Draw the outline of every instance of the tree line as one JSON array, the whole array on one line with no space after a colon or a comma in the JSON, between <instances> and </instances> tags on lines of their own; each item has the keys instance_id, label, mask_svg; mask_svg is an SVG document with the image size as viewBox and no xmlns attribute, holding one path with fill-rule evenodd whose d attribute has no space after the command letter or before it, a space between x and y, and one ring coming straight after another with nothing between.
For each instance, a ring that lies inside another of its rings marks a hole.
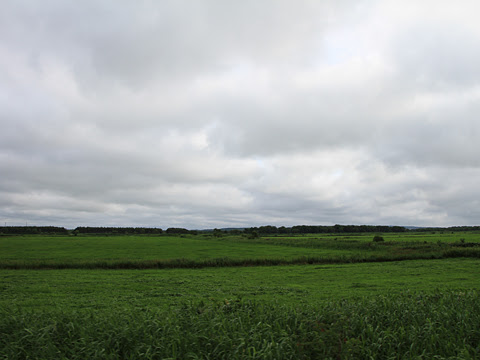
<instances>
[{"instance_id":1,"label":"tree line","mask_svg":"<svg viewBox=\"0 0 480 360\"><path fill-rule=\"evenodd\" d=\"M266 235L275 234L282 234L293 235L297 234L340 233L371 233L402 232L408 231L407 228L400 226L365 225L341 225L337 224L332 226L310 225L298 225L290 227L277 227L269 225L265 226L246 228L243 232L250 233L257 232L257 233Z\"/></svg>"},{"instance_id":2,"label":"tree line","mask_svg":"<svg viewBox=\"0 0 480 360\"><path fill-rule=\"evenodd\" d=\"M337 224L332 226L314 225L298 225L289 227L282 226L278 227L270 225L246 228L198 230L189 230L184 228L172 227L165 230L158 228L132 227L78 227L73 230L68 230L64 227L46 226L0 226L0 234L7 235L29 235L33 234L56 235L77 235L81 234L86 235L181 235L188 234L192 235L203 234L212 234L215 236L220 236L229 234L234 235L250 235L254 234L261 235L287 235L310 234L326 234L331 233L335 234L350 233L385 233L418 232L453 231L453 232L480 231L480 226L459 226L439 228L439 227L416 228L410 229L400 226L368 225L341 225Z\"/></svg>"},{"instance_id":3,"label":"tree line","mask_svg":"<svg viewBox=\"0 0 480 360\"><path fill-rule=\"evenodd\" d=\"M68 235L69 231L63 227L47 226L0 226L0 234L16 235L33 234L56 235Z\"/></svg>"},{"instance_id":4,"label":"tree line","mask_svg":"<svg viewBox=\"0 0 480 360\"><path fill-rule=\"evenodd\" d=\"M131 235L154 234L162 234L163 230L160 228L155 228L133 227L77 227L73 232L73 234L89 234L94 235L92 234L123 235Z\"/></svg>"}]
</instances>

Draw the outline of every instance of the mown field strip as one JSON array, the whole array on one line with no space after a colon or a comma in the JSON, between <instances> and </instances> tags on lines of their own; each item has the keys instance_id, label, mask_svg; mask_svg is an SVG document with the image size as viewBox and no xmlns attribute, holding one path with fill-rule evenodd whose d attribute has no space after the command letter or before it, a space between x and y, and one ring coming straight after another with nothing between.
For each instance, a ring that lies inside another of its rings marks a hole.
<instances>
[{"instance_id":1,"label":"mown field strip","mask_svg":"<svg viewBox=\"0 0 480 360\"><path fill-rule=\"evenodd\" d=\"M438 289L480 289L480 261L473 259L445 259L441 260L416 260L397 262L332 265L303 265L272 267L214 268L194 269L132 270L0 270L0 306L16 306L33 309L52 308L77 308L148 307L169 306L184 301L190 301L202 299L223 299L244 298L287 303L315 303L322 300L410 291L432 291Z\"/></svg>"}]
</instances>

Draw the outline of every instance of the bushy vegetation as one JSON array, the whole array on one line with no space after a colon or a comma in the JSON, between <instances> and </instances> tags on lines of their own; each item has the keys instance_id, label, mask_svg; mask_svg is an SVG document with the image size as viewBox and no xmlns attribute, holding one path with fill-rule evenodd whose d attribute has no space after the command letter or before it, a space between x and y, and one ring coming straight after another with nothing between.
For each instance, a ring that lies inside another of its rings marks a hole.
<instances>
[{"instance_id":1,"label":"bushy vegetation","mask_svg":"<svg viewBox=\"0 0 480 360\"><path fill-rule=\"evenodd\" d=\"M383 242L385 241L383 237L384 236L377 235L376 234L373 238L373 242Z\"/></svg>"},{"instance_id":2,"label":"bushy vegetation","mask_svg":"<svg viewBox=\"0 0 480 360\"><path fill-rule=\"evenodd\" d=\"M282 359L376 359L447 358L472 359L480 356L480 297L477 291L462 292L439 292L431 294L416 293L327 302L320 306L306 306L299 308L278 304L235 299L222 301L185 303L166 310L129 310L106 312L84 311L29 312L0 309L0 357L7 359L46 358L91 359Z\"/></svg>"}]
</instances>

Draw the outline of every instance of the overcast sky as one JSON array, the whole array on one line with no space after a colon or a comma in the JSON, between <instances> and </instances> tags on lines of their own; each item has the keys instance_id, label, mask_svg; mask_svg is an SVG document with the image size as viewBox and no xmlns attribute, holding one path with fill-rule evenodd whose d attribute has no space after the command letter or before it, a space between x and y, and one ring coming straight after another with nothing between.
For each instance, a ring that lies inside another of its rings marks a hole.
<instances>
[{"instance_id":1,"label":"overcast sky","mask_svg":"<svg viewBox=\"0 0 480 360\"><path fill-rule=\"evenodd\" d=\"M480 3L476 0L338 1L249 0L239 1L211 0L116 1L82 0L2 0L0 15L0 219L3 225L130 226L203 228L311 224L373 224L432 226L480 225Z\"/></svg>"}]
</instances>

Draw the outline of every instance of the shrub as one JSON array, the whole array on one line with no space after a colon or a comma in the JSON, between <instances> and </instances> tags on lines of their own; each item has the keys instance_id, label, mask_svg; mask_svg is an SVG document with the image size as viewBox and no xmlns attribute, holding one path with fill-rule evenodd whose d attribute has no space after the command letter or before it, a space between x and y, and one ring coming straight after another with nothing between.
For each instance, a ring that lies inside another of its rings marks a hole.
<instances>
[{"instance_id":1,"label":"shrub","mask_svg":"<svg viewBox=\"0 0 480 360\"><path fill-rule=\"evenodd\" d=\"M373 242L384 242L384 238L383 237L379 235L375 235L373 238Z\"/></svg>"}]
</instances>

